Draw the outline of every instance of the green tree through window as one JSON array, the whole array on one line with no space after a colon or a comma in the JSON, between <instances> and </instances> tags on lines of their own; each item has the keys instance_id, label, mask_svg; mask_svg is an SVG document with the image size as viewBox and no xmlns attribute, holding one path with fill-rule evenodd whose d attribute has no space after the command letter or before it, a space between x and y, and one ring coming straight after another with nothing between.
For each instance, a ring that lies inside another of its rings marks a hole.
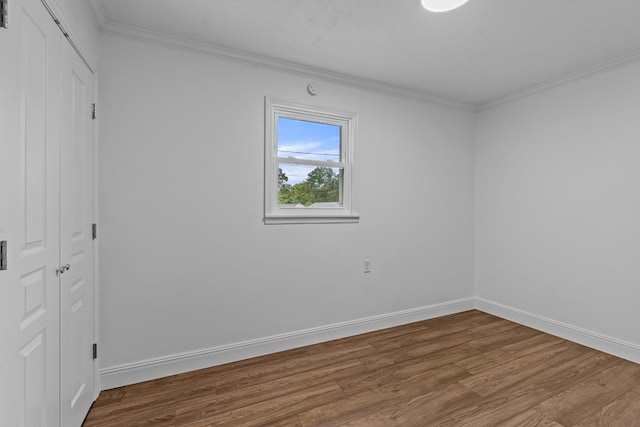
<instances>
[{"instance_id":1,"label":"green tree through window","mask_svg":"<svg viewBox=\"0 0 640 427\"><path fill-rule=\"evenodd\" d=\"M278 183L278 200L280 204L300 204L304 206L309 206L315 203L336 202L340 202L340 175L331 168L327 167L317 167L309 173L304 181L293 185L287 183L289 177L279 168Z\"/></svg>"}]
</instances>

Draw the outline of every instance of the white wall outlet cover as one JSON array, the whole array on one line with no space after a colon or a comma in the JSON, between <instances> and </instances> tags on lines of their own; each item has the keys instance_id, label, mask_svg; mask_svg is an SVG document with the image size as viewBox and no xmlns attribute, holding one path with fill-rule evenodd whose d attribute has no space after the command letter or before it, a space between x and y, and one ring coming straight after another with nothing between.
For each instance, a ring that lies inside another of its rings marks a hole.
<instances>
[{"instance_id":1,"label":"white wall outlet cover","mask_svg":"<svg viewBox=\"0 0 640 427\"><path fill-rule=\"evenodd\" d=\"M366 273L370 273L371 271L371 262L369 259L365 259L364 261L363 259L363 272Z\"/></svg>"},{"instance_id":2,"label":"white wall outlet cover","mask_svg":"<svg viewBox=\"0 0 640 427\"><path fill-rule=\"evenodd\" d=\"M307 87L308 93L315 96L316 95L319 93L319 89L317 85L313 83L310 83Z\"/></svg>"}]
</instances>

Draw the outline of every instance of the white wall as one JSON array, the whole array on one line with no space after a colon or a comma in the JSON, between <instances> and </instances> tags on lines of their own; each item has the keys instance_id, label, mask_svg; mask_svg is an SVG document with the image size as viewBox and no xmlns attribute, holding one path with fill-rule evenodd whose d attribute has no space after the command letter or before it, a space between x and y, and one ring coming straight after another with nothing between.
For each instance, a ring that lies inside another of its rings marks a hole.
<instances>
[{"instance_id":1,"label":"white wall","mask_svg":"<svg viewBox=\"0 0 640 427\"><path fill-rule=\"evenodd\" d=\"M476 156L476 291L478 297L527 318L577 332L585 338L591 336L636 351L628 357L637 359L640 351L640 204L640 64L636 63L574 81L482 112L478 116Z\"/></svg>"},{"instance_id":2,"label":"white wall","mask_svg":"<svg viewBox=\"0 0 640 427\"><path fill-rule=\"evenodd\" d=\"M123 375L102 385L106 387L149 377L150 371L135 378L133 371L236 344L346 322L467 299L473 296L473 135L475 123L474 112L388 96L319 81L321 94L313 98L306 93L306 78L171 49L104 36L101 47L100 152L99 164L101 363L104 372ZM263 225L264 95L302 103L334 107L359 113L360 223L331 225ZM372 274L362 274L362 259L372 259Z\"/></svg>"}]
</instances>

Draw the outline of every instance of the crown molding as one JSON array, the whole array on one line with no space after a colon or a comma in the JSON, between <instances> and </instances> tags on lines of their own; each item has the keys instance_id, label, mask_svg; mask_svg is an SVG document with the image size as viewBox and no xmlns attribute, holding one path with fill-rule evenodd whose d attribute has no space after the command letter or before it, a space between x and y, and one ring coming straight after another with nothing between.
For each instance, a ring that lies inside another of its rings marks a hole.
<instances>
[{"instance_id":1,"label":"crown molding","mask_svg":"<svg viewBox=\"0 0 640 427\"><path fill-rule=\"evenodd\" d=\"M510 102L580 79L616 68L640 60L640 50L551 79L508 94L491 101L474 104L453 100L416 89L409 88L302 64L261 55L255 53L227 48L217 45L122 24L110 21L105 11L101 0L85 0L91 11L91 16L100 34L141 42L213 57L226 61L316 80L377 93L435 104L475 112L485 111Z\"/></svg>"},{"instance_id":2,"label":"crown molding","mask_svg":"<svg viewBox=\"0 0 640 427\"><path fill-rule=\"evenodd\" d=\"M90 16L98 32L101 33L108 24L108 19L106 13L100 0L85 0L84 2L87 7Z\"/></svg>"},{"instance_id":3,"label":"crown molding","mask_svg":"<svg viewBox=\"0 0 640 427\"><path fill-rule=\"evenodd\" d=\"M367 90L367 91L425 102L471 111L476 111L476 105L447 99L428 93L382 82L288 61L244 51L227 48L217 45L131 26L110 21L104 10L101 0L86 0L90 5L93 11L92 15L99 31L102 35L116 37L213 57L226 61L316 80L348 87Z\"/></svg>"},{"instance_id":4,"label":"crown molding","mask_svg":"<svg viewBox=\"0 0 640 427\"><path fill-rule=\"evenodd\" d=\"M475 107L478 112L485 111L509 102L535 94L577 80L601 73L629 64L640 61L640 49L628 54L611 59L604 62L569 73L563 75L558 78L537 84L489 102L479 104Z\"/></svg>"}]
</instances>

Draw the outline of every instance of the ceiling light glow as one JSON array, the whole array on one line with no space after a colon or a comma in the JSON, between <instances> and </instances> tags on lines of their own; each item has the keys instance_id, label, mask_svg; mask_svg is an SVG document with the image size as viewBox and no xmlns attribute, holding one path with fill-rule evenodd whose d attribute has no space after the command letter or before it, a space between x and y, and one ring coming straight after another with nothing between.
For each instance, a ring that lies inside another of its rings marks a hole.
<instances>
[{"instance_id":1,"label":"ceiling light glow","mask_svg":"<svg viewBox=\"0 0 640 427\"><path fill-rule=\"evenodd\" d=\"M444 12L452 10L458 8L464 4L469 0L422 0L421 2L423 7L428 10L432 12Z\"/></svg>"}]
</instances>

